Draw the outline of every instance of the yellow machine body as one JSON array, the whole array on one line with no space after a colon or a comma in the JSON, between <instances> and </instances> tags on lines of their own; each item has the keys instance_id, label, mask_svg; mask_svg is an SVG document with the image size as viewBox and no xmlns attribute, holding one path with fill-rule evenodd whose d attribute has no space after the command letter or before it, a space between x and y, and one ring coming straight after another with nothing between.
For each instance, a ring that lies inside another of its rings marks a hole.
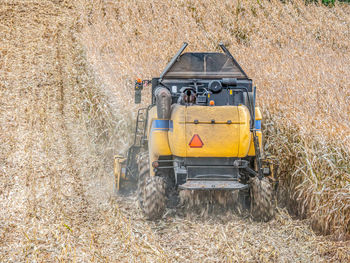
<instances>
[{"instance_id":1,"label":"yellow machine body","mask_svg":"<svg viewBox=\"0 0 350 263\"><path fill-rule=\"evenodd\" d=\"M157 119L157 112L156 107L150 108L147 127L147 133L150 156L150 165L161 156L196 157L230 157L243 158L249 156L255 156L255 152L252 132L250 130L250 114L248 109L245 105L235 106L216 106L211 107L205 106L187 106L176 104L172 106L170 120ZM195 148L190 146L190 142L195 135L199 136L203 144L202 147ZM261 122L262 117L259 107L255 108L256 123ZM262 137L261 130L257 129L257 134L261 147Z\"/></svg>"},{"instance_id":2,"label":"yellow machine body","mask_svg":"<svg viewBox=\"0 0 350 263\"><path fill-rule=\"evenodd\" d=\"M125 172L125 168L123 171L123 163L125 162L125 158L119 155L115 155L114 158L114 173L116 185L116 189L118 192L120 188L120 184L121 180L125 180L126 179Z\"/></svg>"},{"instance_id":3,"label":"yellow machine body","mask_svg":"<svg viewBox=\"0 0 350 263\"><path fill-rule=\"evenodd\" d=\"M186 42L168 64L159 77L148 80L136 80L135 85L135 103L140 103L142 86L151 84L151 105L138 110L133 144L129 147L126 159L116 156L115 163L116 189L123 188L124 181L143 182L137 185L139 193L143 193L143 183L158 184L163 181L169 189L196 190L239 190L246 197L246 191L250 186L250 179L257 177L262 178L271 174L267 160L262 157L262 136L261 127L262 115L260 109L256 106L256 87L253 87L253 82L223 44L219 44L224 53L212 52L196 52L182 53L186 47ZM147 175L157 176L148 181ZM149 159L148 168L144 162Z\"/></svg>"}]
</instances>

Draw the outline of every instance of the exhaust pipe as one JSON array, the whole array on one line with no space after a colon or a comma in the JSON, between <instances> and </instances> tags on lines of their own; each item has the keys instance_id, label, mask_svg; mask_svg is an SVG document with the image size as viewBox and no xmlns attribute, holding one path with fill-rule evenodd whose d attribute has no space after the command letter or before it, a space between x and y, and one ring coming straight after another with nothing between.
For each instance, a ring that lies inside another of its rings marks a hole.
<instances>
[{"instance_id":1,"label":"exhaust pipe","mask_svg":"<svg viewBox=\"0 0 350 263\"><path fill-rule=\"evenodd\" d=\"M154 93L156 98L156 102L158 119L170 119L171 98L171 94L169 90L167 88L163 87L157 87Z\"/></svg>"}]
</instances>

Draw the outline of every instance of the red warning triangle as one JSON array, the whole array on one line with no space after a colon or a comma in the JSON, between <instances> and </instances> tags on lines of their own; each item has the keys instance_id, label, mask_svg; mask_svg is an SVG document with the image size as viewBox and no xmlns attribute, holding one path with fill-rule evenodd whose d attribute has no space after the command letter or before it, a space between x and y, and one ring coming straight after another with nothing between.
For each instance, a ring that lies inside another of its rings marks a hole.
<instances>
[{"instance_id":1,"label":"red warning triangle","mask_svg":"<svg viewBox=\"0 0 350 263\"><path fill-rule=\"evenodd\" d=\"M204 144L198 134L195 134L192 138L189 144L190 147L193 148L201 148Z\"/></svg>"}]
</instances>

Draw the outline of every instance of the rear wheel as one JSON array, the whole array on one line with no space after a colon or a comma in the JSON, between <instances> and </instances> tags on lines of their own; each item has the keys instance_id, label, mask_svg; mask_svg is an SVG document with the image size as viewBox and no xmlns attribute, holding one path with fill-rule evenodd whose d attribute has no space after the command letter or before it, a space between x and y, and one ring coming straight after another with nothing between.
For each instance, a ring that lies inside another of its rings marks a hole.
<instances>
[{"instance_id":1,"label":"rear wheel","mask_svg":"<svg viewBox=\"0 0 350 263\"><path fill-rule=\"evenodd\" d=\"M166 204L165 187L164 179L158 176L150 176L149 163L149 156L147 152L145 153L141 153L138 157L139 176L138 181L138 185L137 196L139 205L143 212L145 216L149 219L156 219L161 218L164 212Z\"/></svg>"},{"instance_id":2,"label":"rear wheel","mask_svg":"<svg viewBox=\"0 0 350 263\"><path fill-rule=\"evenodd\" d=\"M143 197L143 209L145 216L149 219L157 219L161 218L164 213L166 204L165 189L165 184L163 178L156 176L151 176L153 177L148 177L145 183L145 185Z\"/></svg>"},{"instance_id":3,"label":"rear wheel","mask_svg":"<svg viewBox=\"0 0 350 263\"><path fill-rule=\"evenodd\" d=\"M148 154L147 152L143 152L138 155L138 179L137 196L139 205L142 210L143 210L143 196L145 185L146 180L149 176L150 175L149 170L149 159Z\"/></svg>"},{"instance_id":4,"label":"rear wheel","mask_svg":"<svg viewBox=\"0 0 350 263\"><path fill-rule=\"evenodd\" d=\"M260 180L258 177L250 178L250 190L251 206L250 208L252 217L256 220L260 221L264 221L266 222L272 219L274 215L275 211L275 205L273 195L273 188L271 184L268 179L269 178L264 178Z\"/></svg>"}]
</instances>

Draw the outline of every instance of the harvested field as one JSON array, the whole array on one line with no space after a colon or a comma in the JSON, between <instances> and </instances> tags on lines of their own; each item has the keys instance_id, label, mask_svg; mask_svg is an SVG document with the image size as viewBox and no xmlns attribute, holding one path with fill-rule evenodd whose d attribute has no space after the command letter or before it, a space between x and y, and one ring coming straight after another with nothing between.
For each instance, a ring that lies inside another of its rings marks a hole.
<instances>
[{"instance_id":1,"label":"harvested field","mask_svg":"<svg viewBox=\"0 0 350 263\"><path fill-rule=\"evenodd\" d=\"M346 262L350 261L349 246L349 162L349 93L350 83L349 68L350 6L336 6L332 9L313 5L305 7L303 3L285 4L272 1L267 3L242 1L217 4L208 1L203 4L191 1L96 1L2 0L0 7L0 262L199 262ZM255 80L260 92L259 102L269 120L265 124L267 135L267 150L278 157L281 164L281 199L300 219L291 218L286 209L280 209L276 219L268 223L256 223L245 217L227 213L202 217L195 215L174 215L171 210L163 220L154 222L144 220L133 196L123 197L114 195L112 169L112 157L114 153L124 153L130 141L135 108L130 90L133 78L157 75L184 39L192 44L191 49L217 50L216 43L223 39L251 77ZM312 228L325 235L316 235Z\"/></svg>"}]
</instances>

